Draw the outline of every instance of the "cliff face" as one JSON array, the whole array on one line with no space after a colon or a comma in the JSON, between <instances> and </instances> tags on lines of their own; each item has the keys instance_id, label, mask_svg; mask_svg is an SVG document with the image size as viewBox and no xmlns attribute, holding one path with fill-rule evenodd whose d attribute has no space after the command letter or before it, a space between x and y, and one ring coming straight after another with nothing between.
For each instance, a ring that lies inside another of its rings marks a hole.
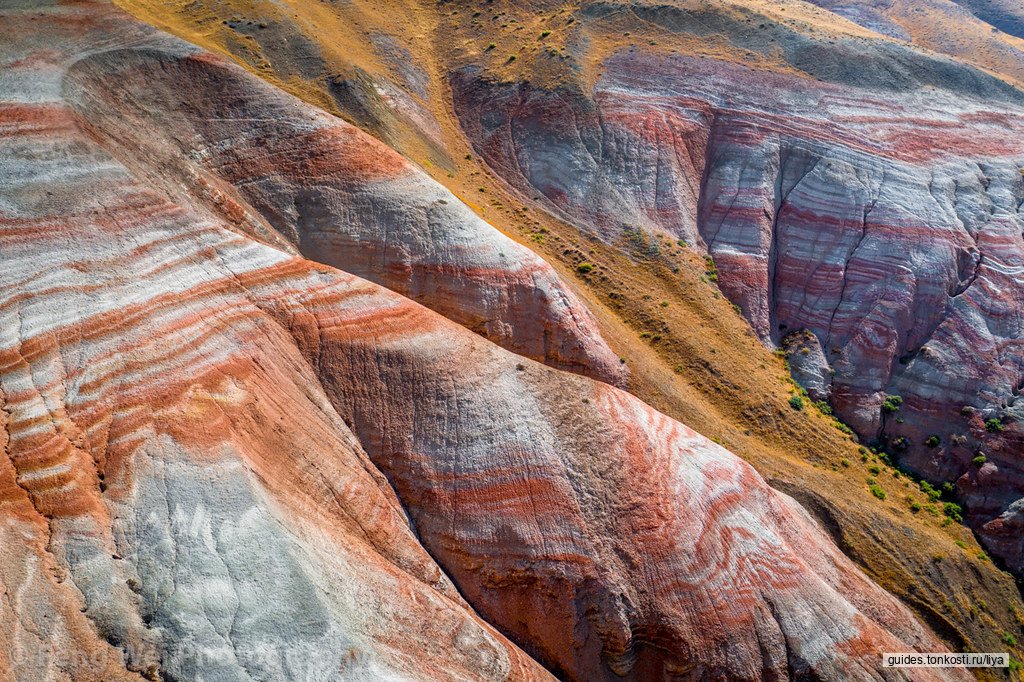
<instances>
[{"instance_id":1,"label":"cliff face","mask_svg":"<svg viewBox=\"0 0 1024 682\"><path fill-rule=\"evenodd\" d=\"M792 365L815 399L824 399L866 442L880 442L912 469L934 481L955 481L977 530L1017 571L1024 569L1018 501L1024 497L1020 392L1024 376L1021 303L1024 298L1024 220L1020 212L1024 198L1021 94L998 79L958 63L881 40L812 39L776 26L730 28L691 11L631 5L628 12L682 34L723 32L745 49L775 50L786 57L786 68L765 69L715 59L621 51L609 58L590 92L568 85L546 88L496 81L469 67L452 76L455 105L465 130L487 162L523 194L575 224L611 242L634 230L680 238L712 257L721 290L736 303L764 343L794 349ZM622 7L591 5L580 14L601 21L624 11ZM888 395L904 399L895 413L882 406ZM980 454L988 459L980 468L971 463Z\"/></svg>"},{"instance_id":2,"label":"cliff face","mask_svg":"<svg viewBox=\"0 0 1024 682\"><path fill-rule=\"evenodd\" d=\"M295 254L293 244L358 245L381 259L346 248L310 247L316 255L418 293L462 323L491 304L511 331L498 339L515 348L519 331L547 324L598 368L603 347L563 288L560 304L544 296L561 285L537 258L516 249L370 138L267 90L260 82L101 3L0 11L9 38L0 48L0 424L0 533L0 677L7 679L550 679L540 662L569 679L711 678L907 679L904 672L880 667L879 652L944 649L901 603L863 576L800 507L732 454L617 388L517 356L394 291ZM457 300L445 302L421 272L423 263L449 266L468 283ZM354 200L353 226L329 221L318 200L338 211ZM209 108L176 99L206 80ZM535 286L505 300L494 289L521 286L526 268ZM398 196L384 217L374 214L376 191ZM473 273L508 248L509 264L473 278ZM935 670L918 679L967 679L963 671ZM381 225L397 225L395 238L376 248ZM418 215L425 202L439 203L436 217ZM420 229L436 229L419 249Z\"/></svg>"}]
</instances>

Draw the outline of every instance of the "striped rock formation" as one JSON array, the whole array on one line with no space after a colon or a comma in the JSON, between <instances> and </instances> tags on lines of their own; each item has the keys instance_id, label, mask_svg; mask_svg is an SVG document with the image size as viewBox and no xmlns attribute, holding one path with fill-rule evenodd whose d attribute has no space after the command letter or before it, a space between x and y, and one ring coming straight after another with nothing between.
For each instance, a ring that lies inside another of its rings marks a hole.
<instances>
[{"instance_id":1,"label":"striped rock formation","mask_svg":"<svg viewBox=\"0 0 1024 682\"><path fill-rule=\"evenodd\" d=\"M880 441L910 468L936 482L954 481L971 512L971 523L1016 572L1024 571L1024 404L1018 400L1024 376L1024 92L972 67L886 40L808 34L755 13L747 24L711 10L597 2L579 10L579 21L596 23L630 14L674 35L724 40L755 55L788 60L783 68L624 49L607 60L591 92L495 82L469 68L452 75L454 97L464 128L488 163L524 194L582 228L611 241L633 228L683 239L713 257L723 292L739 306L765 344L800 348L794 374L868 442ZM890 394L904 398L898 414L886 412L882 405ZM981 453L988 461L980 470L971 461Z\"/></svg>"},{"instance_id":2,"label":"striped rock formation","mask_svg":"<svg viewBox=\"0 0 1024 682\"><path fill-rule=\"evenodd\" d=\"M109 142L125 133L88 96L93 83L130 80L120 66L174 53L233 93L231 70L201 70L210 58L134 22L103 4L81 3L0 11L7 37L0 45L0 439L0 680L259 679L550 679L534 658L569 679L729 678L910 679L904 670L880 668L879 652L943 649L898 601L867 580L799 507L731 454L616 388L523 359L393 291L270 245L255 213L232 222L195 183L176 188L156 168L138 161L153 150ZM290 176L297 162L285 153L260 160L269 175ZM935 670L914 679L968 679L962 670ZM196 157L210 151L192 137ZM160 67L175 76L174 58Z\"/></svg>"},{"instance_id":3,"label":"striped rock formation","mask_svg":"<svg viewBox=\"0 0 1024 682\"><path fill-rule=\"evenodd\" d=\"M163 41L138 49L110 49L82 55L69 69L62 83L67 100L114 154L126 154L125 163L183 203L203 202L206 209L269 243L291 242L304 256L377 282L422 303L519 354L616 384L624 382L626 371L598 333L592 315L541 258L488 225L450 192L381 142L269 85L230 62L177 41Z\"/></svg>"}]
</instances>

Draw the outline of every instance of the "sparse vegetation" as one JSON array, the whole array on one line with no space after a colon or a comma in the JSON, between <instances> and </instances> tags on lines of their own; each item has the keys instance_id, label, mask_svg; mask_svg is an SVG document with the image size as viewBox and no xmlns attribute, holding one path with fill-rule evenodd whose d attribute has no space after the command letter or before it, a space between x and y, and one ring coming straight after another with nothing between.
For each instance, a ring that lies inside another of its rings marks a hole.
<instances>
[{"instance_id":1,"label":"sparse vegetation","mask_svg":"<svg viewBox=\"0 0 1024 682\"><path fill-rule=\"evenodd\" d=\"M580 262L576 267L576 271L581 274L588 274L593 271L595 267L592 263L588 262Z\"/></svg>"},{"instance_id":2,"label":"sparse vegetation","mask_svg":"<svg viewBox=\"0 0 1024 682\"><path fill-rule=\"evenodd\" d=\"M982 467L987 461L987 457L984 455L978 455L972 459L973 465L978 468Z\"/></svg>"},{"instance_id":3,"label":"sparse vegetation","mask_svg":"<svg viewBox=\"0 0 1024 682\"><path fill-rule=\"evenodd\" d=\"M1002 432L1005 428L1001 420L997 418L991 418L985 422L986 429L990 432L995 433Z\"/></svg>"},{"instance_id":4,"label":"sparse vegetation","mask_svg":"<svg viewBox=\"0 0 1024 682\"><path fill-rule=\"evenodd\" d=\"M887 397L883 402L881 407L883 412L889 414L895 413L900 409L903 403L903 398L898 395L893 395Z\"/></svg>"},{"instance_id":5,"label":"sparse vegetation","mask_svg":"<svg viewBox=\"0 0 1024 682\"><path fill-rule=\"evenodd\" d=\"M803 410L804 406L804 401L802 397L798 395L790 396L789 403L790 407L796 410Z\"/></svg>"},{"instance_id":6,"label":"sparse vegetation","mask_svg":"<svg viewBox=\"0 0 1024 682\"><path fill-rule=\"evenodd\" d=\"M705 256L705 265L706 267L705 274L709 281L714 282L718 282L718 271L714 259L710 256Z\"/></svg>"},{"instance_id":7,"label":"sparse vegetation","mask_svg":"<svg viewBox=\"0 0 1024 682\"><path fill-rule=\"evenodd\" d=\"M931 448L939 447L941 441L940 437L936 435L930 435L925 441L925 445Z\"/></svg>"}]
</instances>

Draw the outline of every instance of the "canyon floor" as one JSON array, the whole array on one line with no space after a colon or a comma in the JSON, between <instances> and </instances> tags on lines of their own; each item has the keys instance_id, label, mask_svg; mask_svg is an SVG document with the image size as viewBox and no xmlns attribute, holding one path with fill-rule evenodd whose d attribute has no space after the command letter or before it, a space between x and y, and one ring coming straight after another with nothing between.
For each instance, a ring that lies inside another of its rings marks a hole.
<instances>
[{"instance_id":1,"label":"canyon floor","mask_svg":"<svg viewBox=\"0 0 1024 682\"><path fill-rule=\"evenodd\" d=\"M0 680L637 679L1017 679L1024 654L1024 402L1024 15L1014 2L947 1L379 2L131 0L40 3L0 0L0 462ZM883 669L881 651L1010 651L1012 669Z\"/></svg>"}]
</instances>

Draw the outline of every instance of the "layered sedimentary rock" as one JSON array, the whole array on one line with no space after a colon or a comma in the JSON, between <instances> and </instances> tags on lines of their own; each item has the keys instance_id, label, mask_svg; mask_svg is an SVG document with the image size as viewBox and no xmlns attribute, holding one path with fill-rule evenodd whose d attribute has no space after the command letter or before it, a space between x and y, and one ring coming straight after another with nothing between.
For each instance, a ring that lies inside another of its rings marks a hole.
<instances>
[{"instance_id":1,"label":"layered sedimentary rock","mask_svg":"<svg viewBox=\"0 0 1024 682\"><path fill-rule=\"evenodd\" d=\"M766 345L787 345L790 333L815 337L795 364L798 375L868 442L881 441L914 470L936 481L955 481L972 512L972 523L1015 570L1024 569L1018 502L1024 495L1019 393L1024 382L1024 265L1023 94L997 78L946 58L923 54L887 40L808 35L758 16L745 24L711 10L594 3L579 11L580 20L602 21L628 13L680 35L723 36L737 48L787 60L783 69L625 49L607 60L590 93L567 85L548 90L521 83L497 83L476 69L463 69L451 78L462 125L488 163L520 191L566 219L613 242L628 228L681 237L713 257L722 290L738 305ZM897 414L882 408L890 394L904 398ZM986 470L970 464L981 453L987 457Z\"/></svg>"},{"instance_id":2,"label":"layered sedimentary rock","mask_svg":"<svg viewBox=\"0 0 1024 682\"><path fill-rule=\"evenodd\" d=\"M72 66L62 84L68 99L113 153L125 155L124 161L185 203L202 197L207 208L274 245L283 236L307 257L373 280L420 302L504 346L529 357L617 384L624 381L625 369L598 334L590 312L541 258L491 227L442 186L373 137L270 86L231 63L171 39L128 49L110 49L86 55Z\"/></svg>"},{"instance_id":3,"label":"layered sedimentary rock","mask_svg":"<svg viewBox=\"0 0 1024 682\"><path fill-rule=\"evenodd\" d=\"M548 673L508 638L569 679L711 678L907 679L904 671L881 668L879 652L943 649L900 603L865 578L801 509L733 455L618 389L517 356L395 292L264 243L274 235L226 219L193 184L172 192L165 177L139 161L105 113L82 105L84 83L127 78L118 66L173 43L100 4L5 10L0 19L14 37L0 46L0 371L0 422L5 456L0 464L0 585L0 678L23 679L548 679ZM967 679L960 672L935 670L926 679ZM293 161L281 154L279 173L288 176ZM115 49L119 60L96 57Z\"/></svg>"}]
</instances>

